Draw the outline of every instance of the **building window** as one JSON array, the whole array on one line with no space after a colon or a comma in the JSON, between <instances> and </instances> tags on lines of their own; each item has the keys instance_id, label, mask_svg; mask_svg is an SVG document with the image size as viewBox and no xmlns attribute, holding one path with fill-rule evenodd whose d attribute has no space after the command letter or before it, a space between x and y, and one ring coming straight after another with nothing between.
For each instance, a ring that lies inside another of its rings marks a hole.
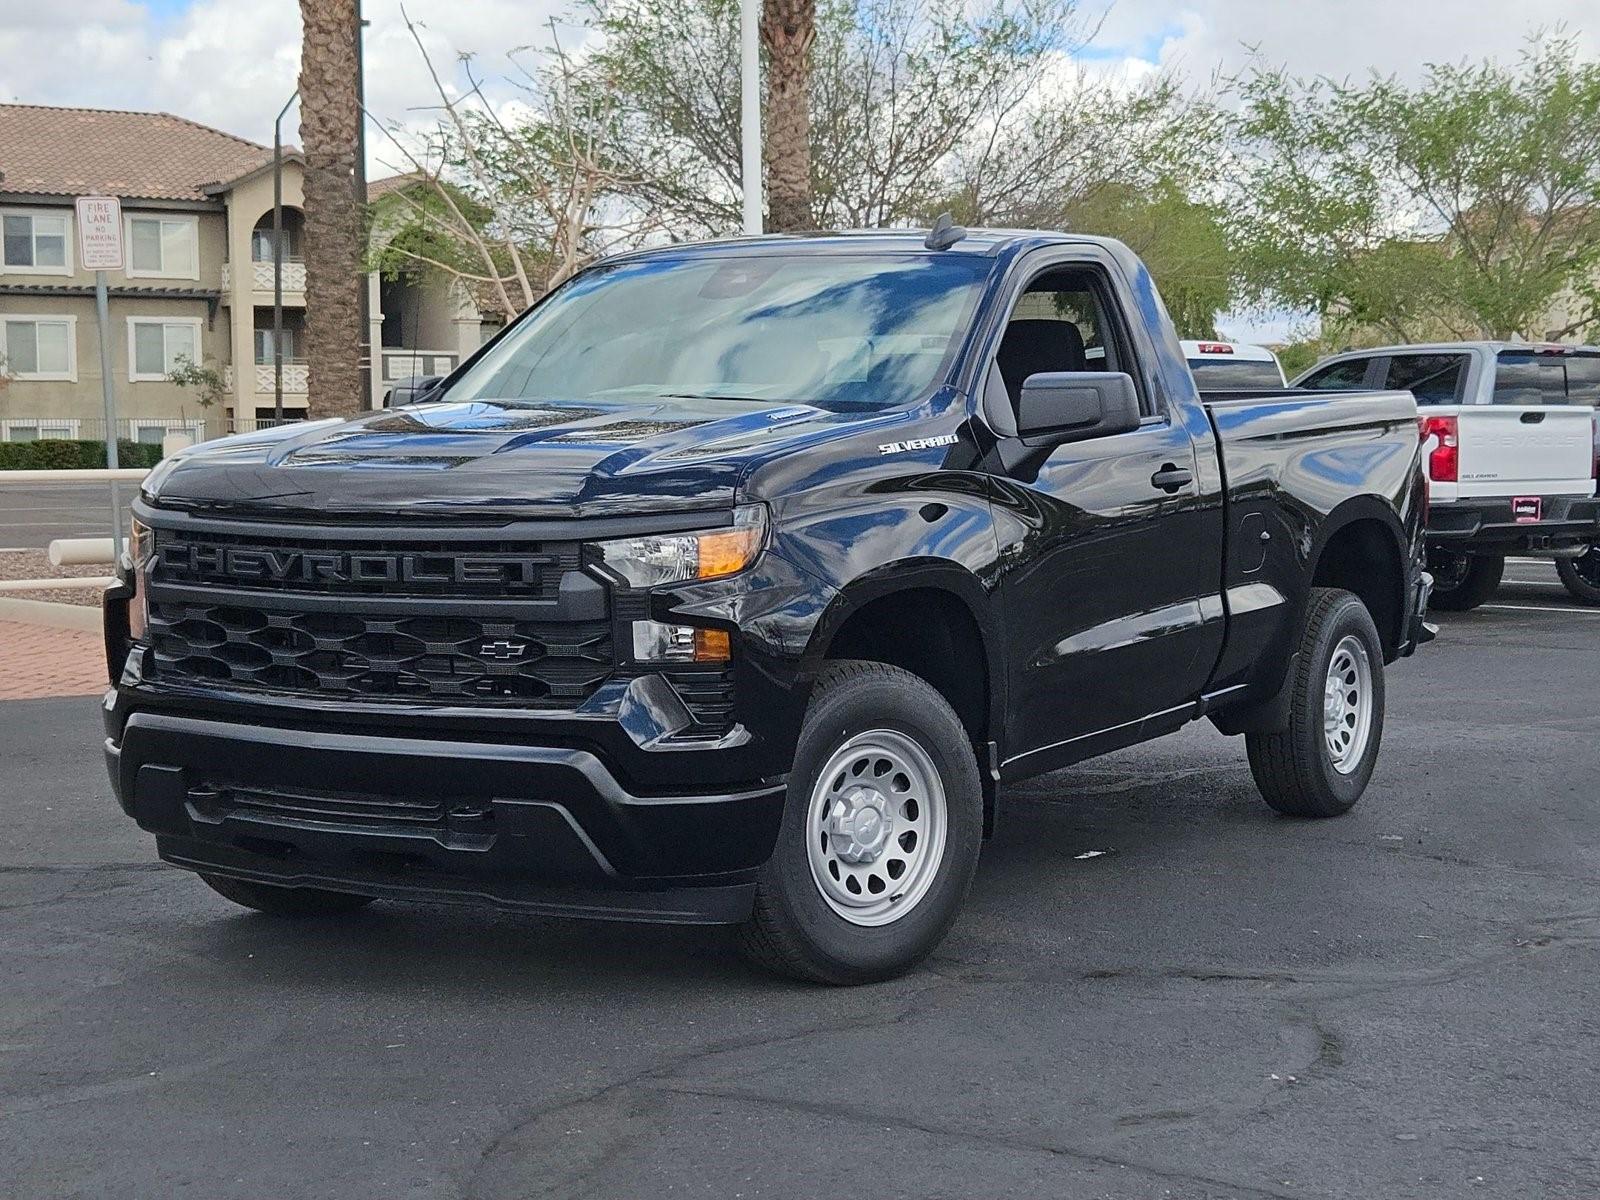
<instances>
[{"instance_id":1,"label":"building window","mask_svg":"<svg viewBox=\"0 0 1600 1200\"><path fill-rule=\"evenodd\" d=\"M131 277L153 277L198 279L197 220L189 217L171 218L143 217L128 217L128 261L127 274Z\"/></svg>"},{"instance_id":2,"label":"building window","mask_svg":"<svg viewBox=\"0 0 1600 1200\"><path fill-rule=\"evenodd\" d=\"M6 271L30 274L71 275L69 221L67 216L40 212L7 212L0 216L0 263Z\"/></svg>"},{"instance_id":3,"label":"building window","mask_svg":"<svg viewBox=\"0 0 1600 1200\"><path fill-rule=\"evenodd\" d=\"M204 423L195 421L165 420L136 420L130 422L132 439L142 444L160 444L168 433L185 432L197 440L201 439Z\"/></svg>"},{"instance_id":4,"label":"building window","mask_svg":"<svg viewBox=\"0 0 1600 1200\"><path fill-rule=\"evenodd\" d=\"M0 441L21 442L48 439L72 440L78 437L79 421L75 419L33 418L18 418L0 422Z\"/></svg>"},{"instance_id":5,"label":"building window","mask_svg":"<svg viewBox=\"0 0 1600 1200\"><path fill-rule=\"evenodd\" d=\"M0 320L0 355L4 356L7 373L15 379L27 381L61 381L76 382L75 317L51 315L7 316Z\"/></svg>"},{"instance_id":6,"label":"building window","mask_svg":"<svg viewBox=\"0 0 1600 1200\"><path fill-rule=\"evenodd\" d=\"M201 361L199 352L201 321L197 318L164 319L160 318L129 318L129 332L130 382L163 381L176 368L180 357L194 363Z\"/></svg>"},{"instance_id":7,"label":"building window","mask_svg":"<svg viewBox=\"0 0 1600 1200\"><path fill-rule=\"evenodd\" d=\"M275 332L271 329L256 328L254 332L255 352L255 363L262 365L274 364L273 341ZM285 327L282 331L282 354L285 362L295 361L296 337L294 328Z\"/></svg>"},{"instance_id":8,"label":"building window","mask_svg":"<svg viewBox=\"0 0 1600 1200\"><path fill-rule=\"evenodd\" d=\"M273 243L273 236L271 228L258 228L252 231L251 242L251 257L254 262L272 263L274 259L272 247ZM295 236L292 229L284 228L282 240L282 256L285 263L297 261Z\"/></svg>"}]
</instances>

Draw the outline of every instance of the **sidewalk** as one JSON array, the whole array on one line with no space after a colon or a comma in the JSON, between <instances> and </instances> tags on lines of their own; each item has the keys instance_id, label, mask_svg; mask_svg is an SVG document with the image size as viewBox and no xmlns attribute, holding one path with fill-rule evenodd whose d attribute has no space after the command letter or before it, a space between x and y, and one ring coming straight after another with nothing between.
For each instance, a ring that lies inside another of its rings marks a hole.
<instances>
[{"instance_id":1,"label":"sidewalk","mask_svg":"<svg viewBox=\"0 0 1600 1200\"><path fill-rule=\"evenodd\" d=\"M0 700L99 695L108 687L103 639L96 633L0 620Z\"/></svg>"}]
</instances>

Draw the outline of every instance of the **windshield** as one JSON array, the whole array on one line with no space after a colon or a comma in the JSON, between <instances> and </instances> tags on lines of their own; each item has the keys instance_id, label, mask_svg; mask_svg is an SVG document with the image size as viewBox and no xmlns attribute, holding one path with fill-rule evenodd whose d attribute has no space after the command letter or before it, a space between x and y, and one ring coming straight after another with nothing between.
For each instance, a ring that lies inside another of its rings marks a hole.
<instances>
[{"instance_id":1,"label":"windshield","mask_svg":"<svg viewBox=\"0 0 1600 1200\"><path fill-rule=\"evenodd\" d=\"M1218 358L1190 358L1188 362L1199 390L1264 389L1279 389L1285 386L1281 371L1276 362L1270 361Z\"/></svg>"},{"instance_id":2,"label":"windshield","mask_svg":"<svg viewBox=\"0 0 1600 1200\"><path fill-rule=\"evenodd\" d=\"M993 260L970 255L852 256L811 254L733 257L721 254L624 262L586 272L557 291L448 389L449 400L584 400L604 398L704 397L804 403L832 409L880 408L908 404L931 388L966 325Z\"/></svg>"}]
</instances>

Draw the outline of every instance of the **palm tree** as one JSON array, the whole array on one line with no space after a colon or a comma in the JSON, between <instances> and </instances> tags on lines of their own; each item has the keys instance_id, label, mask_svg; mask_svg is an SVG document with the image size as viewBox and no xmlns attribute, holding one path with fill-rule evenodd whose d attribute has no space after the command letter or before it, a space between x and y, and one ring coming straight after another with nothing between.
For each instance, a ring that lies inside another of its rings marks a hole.
<instances>
[{"instance_id":1,"label":"palm tree","mask_svg":"<svg viewBox=\"0 0 1600 1200\"><path fill-rule=\"evenodd\" d=\"M812 229L810 131L810 52L815 36L816 0L762 0L761 37L768 54L765 147L768 198L769 226L777 232Z\"/></svg>"},{"instance_id":2,"label":"palm tree","mask_svg":"<svg viewBox=\"0 0 1600 1200\"><path fill-rule=\"evenodd\" d=\"M300 0L303 32L300 80L301 133L305 157L306 337L309 384L308 413L312 418L352 414L365 408L360 371L360 288L364 286L361 215L354 196L354 172L362 116L357 97L359 16L357 0Z\"/></svg>"}]
</instances>

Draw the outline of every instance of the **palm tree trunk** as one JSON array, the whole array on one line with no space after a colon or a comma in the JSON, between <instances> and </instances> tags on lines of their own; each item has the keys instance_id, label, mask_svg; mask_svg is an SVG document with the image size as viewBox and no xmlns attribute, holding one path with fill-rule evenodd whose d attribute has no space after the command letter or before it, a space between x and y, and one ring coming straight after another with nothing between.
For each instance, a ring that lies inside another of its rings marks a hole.
<instances>
[{"instance_id":1,"label":"palm tree trunk","mask_svg":"<svg viewBox=\"0 0 1600 1200\"><path fill-rule=\"evenodd\" d=\"M365 409L359 361L360 329L360 288L364 285L362 241L363 219L355 201L353 182L361 118L357 97L357 0L300 0L303 31L300 79L301 134L305 152L306 332L308 375L308 413L312 418L353 414Z\"/></svg>"},{"instance_id":2,"label":"palm tree trunk","mask_svg":"<svg viewBox=\"0 0 1600 1200\"><path fill-rule=\"evenodd\" d=\"M815 36L816 0L763 0L761 37L768 54L765 151L770 229L780 232L813 229L810 142L810 52Z\"/></svg>"}]
</instances>

